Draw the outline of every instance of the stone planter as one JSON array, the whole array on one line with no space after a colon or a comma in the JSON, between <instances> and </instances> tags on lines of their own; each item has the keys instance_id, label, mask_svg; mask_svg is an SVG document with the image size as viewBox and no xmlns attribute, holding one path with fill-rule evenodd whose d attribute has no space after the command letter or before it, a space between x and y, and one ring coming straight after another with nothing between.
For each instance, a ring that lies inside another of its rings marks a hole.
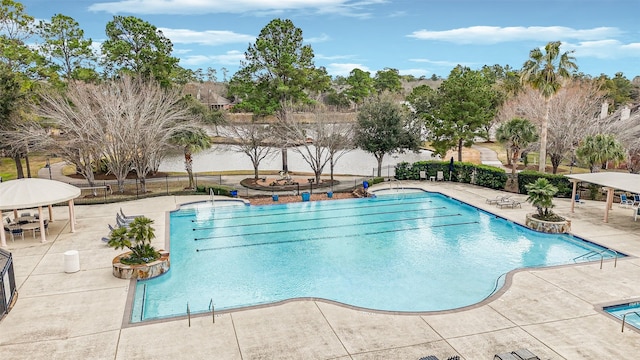
<instances>
[{"instance_id":1,"label":"stone planter","mask_svg":"<svg viewBox=\"0 0 640 360\"><path fill-rule=\"evenodd\" d=\"M525 226L536 231L547 233L569 233L571 229L571 219L566 219L563 221L557 222L545 221L537 219L532 216L535 214L527 214L526 219Z\"/></svg>"},{"instance_id":2,"label":"stone planter","mask_svg":"<svg viewBox=\"0 0 640 360\"><path fill-rule=\"evenodd\" d=\"M128 256L131 252L124 253L117 256L112 260L113 271L113 275L118 278L125 279L147 279L156 277L165 273L170 269L169 252L162 250L160 250L161 257L157 260L150 263L144 264L127 265L120 262L121 258Z\"/></svg>"}]
</instances>

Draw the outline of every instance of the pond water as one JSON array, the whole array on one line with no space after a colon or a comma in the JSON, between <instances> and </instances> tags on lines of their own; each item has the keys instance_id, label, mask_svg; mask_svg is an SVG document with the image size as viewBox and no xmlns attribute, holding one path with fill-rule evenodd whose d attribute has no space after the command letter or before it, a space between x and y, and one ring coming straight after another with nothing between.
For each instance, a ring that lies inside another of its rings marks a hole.
<instances>
[{"instance_id":1,"label":"pond water","mask_svg":"<svg viewBox=\"0 0 640 360\"><path fill-rule=\"evenodd\" d=\"M193 168L194 172L237 170L254 170L251 161L247 155L233 151L230 145L221 144L201 152L193 154ZM374 175L377 170L377 161L373 155L362 150L357 149L345 154L337 161L334 174L362 175L366 176ZM432 157L430 151L423 150L418 153L411 152L386 155L383 160L383 176L394 176L394 168L397 163L405 161L411 163L418 161L439 159ZM184 172L184 155L180 153L166 157L160 165L159 171L166 172ZM295 150L288 149L288 163L289 171L298 172L312 172L311 168ZM260 163L259 170L282 170L281 152L278 148L271 156L266 158ZM328 175L331 171L327 163L322 174Z\"/></svg>"}]
</instances>

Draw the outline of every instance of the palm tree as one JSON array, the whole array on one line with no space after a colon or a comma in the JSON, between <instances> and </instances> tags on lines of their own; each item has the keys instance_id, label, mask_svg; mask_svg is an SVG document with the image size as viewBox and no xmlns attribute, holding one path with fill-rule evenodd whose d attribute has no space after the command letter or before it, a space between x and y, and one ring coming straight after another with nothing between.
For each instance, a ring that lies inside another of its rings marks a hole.
<instances>
[{"instance_id":1,"label":"palm tree","mask_svg":"<svg viewBox=\"0 0 640 360\"><path fill-rule=\"evenodd\" d=\"M576 58L570 55L574 51L560 53L560 40L546 44L544 52L537 48L530 51L529 58L523 65L521 72L521 82L529 85L540 92L544 98L546 107L544 117L541 124L540 134L539 171L545 173L546 161L547 131L552 97L557 93L562 86L563 79L569 78L572 72L578 69L574 60Z\"/></svg>"},{"instance_id":2,"label":"palm tree","mask_svg":"<svg viewBox=\"0 0 640 360\"><path fill-rule=\"evenodd\" d=\"M200 151L209 148L211 145L211 139L205 131L201 129L186 129L178 132L172 136L171 142L174 144L182 147L184 151L185 163L185 168L188 174L189 180L189 189L193 189L195 186L192 164L192 153Z\"/></svg>"},{"instance_id":3,"label":"palm tree","mask_svg":"<svg viewBox=\"0 0 640 360\"><path fill-rule=\"evenodd\" d=\"M512 179L515 179L517 158L519 158L522 149L526 148L529 144L538 140L537 128L529 120L520 118L515 118L503 124L496 130L496 137L498 141L505 144L510 150L512 154Z\"/></svg>"},{"instance_id":4,"label":"palm tree","mask_svg":"<svg viewBox=\"0 0 640 360\"><path fill-rule=\"evenodd\" d=\"M126 258L120 260L126 264L142 264L152 262L160 257L160 253L151 245L151 241L155 238L154 228L150 225L155 221L146 217L137 217L125 226L116 228L111 232L108 243L108 246L118 249L128 248L132 253Z\"/></svg>"},{"instance_id":5,"label":"palm tree","mask_svg":"<svg viewBox=\"0 0 640 360\"><path fill-rule=\"evenodd\" d=\"M613 135L605 134L598 134L596 135L591 135L586 137L583 142L576 150L576 154L581 161L589 165L590 172L596 172L601 165L605 164L609 161L614 161L616 164L625 159L625 152L623 146L617 141Z\"/></svg>"},{"instance_id":6,"label":"palm tree","mask_svg":"<svg viewBox=\"0 0 640 360\"><path fill-rule=\"evenodd\" d=\"M545 178L538 178L535 182L525 185L528 195L527 201L537 208L537 217L541 220L546 220L551 218L555 215L552 211L548 210L554 206L552 202L554 195L558 192L558 188L553 185Z\"/></svg>"}]
</instances>

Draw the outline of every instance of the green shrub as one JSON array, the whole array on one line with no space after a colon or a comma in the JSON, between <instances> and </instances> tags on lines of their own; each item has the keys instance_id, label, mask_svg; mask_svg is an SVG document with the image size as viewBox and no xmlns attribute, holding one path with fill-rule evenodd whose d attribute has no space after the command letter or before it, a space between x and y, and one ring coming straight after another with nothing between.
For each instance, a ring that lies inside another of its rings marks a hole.
<instances>
[{"instance_id":1,"label":"green shrub","mask_svg":"<svg viewBox=\"0 0 640 360\"><path fill-rule=\"evenodd\" d=\"M399 180L420 180L420 171L426 171L426 178L437 177L437 172L442 171L446 181L454 181L474 184L495 189L504 189L507 179L506 172L502 169L485 165L479 165L463 162L455 162L453 172L449 173L449 161L439 161L431 160L427 161L419 161L412 164L405 162L398 163L396 166L396 174L395 178Z\"/></svg>"},{"instance_id":2,"label":"green shrub","mask_svg":"<svg viewBox=\"0 0 640 360\"><path fill-rule=\"evenodd\" d=\"M549 183L558 188L557 197L570 198L572 191L572 186L570 181L566 177L562 175L541 173L536 171L526 170L518 173L518 185L519 193L523 194L527 194L526 186L535 182L540 178L544 178L548 180Z\"/></svg>"}]
</instances>

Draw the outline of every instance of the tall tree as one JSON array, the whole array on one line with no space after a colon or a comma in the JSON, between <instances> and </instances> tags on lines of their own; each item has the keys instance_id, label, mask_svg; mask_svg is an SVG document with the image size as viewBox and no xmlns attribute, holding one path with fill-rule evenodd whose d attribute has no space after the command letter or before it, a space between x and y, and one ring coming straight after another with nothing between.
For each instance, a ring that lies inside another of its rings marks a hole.
<instances>
[{"instance_id":1,"label":"tall tree","mask_svg":"<svg viewBox=\"0 0 640 360\"><path fill-rule=\"evenodd\" d=\"M374 83L369 72L361 70L362 69L354 68L350 73L345 82L349 85L349 88L345 91L350 100L356 105L356 110L358 105L362 103L365 99L369 98L374 92Z\"/></svg>"},{"instance_id":2,"label":"tall tree","mask_svg":"<svg viewBox=\"0 0 640 360\"><path fill-rule=\"evenodd\" d=\"M165 87L169 86L171 77L178 63L178 59L172 56L173 45L169 39L153 25L141 19L131 16L114 16L113 20L107 23L106 28L107 40L103 42L101 47L103 58L102 64L107 72L114 75L120 72L138 75L146 79L154 79Z\"/></svg>"},{"instance_id":3,"label":"tall tree","mask_svg":"<svg viewBox=\"0 0 640 360\"><path fill-rule=\"evenodd\" d=\"M95 65L96 57L91 46L93 40L84 38L84 32L79 26L78 22L72 18L61 14L58 14L53 16L50 22L40 21L38 27L40 36L43 41L40 47L40 51L49 58L51 62L55 63L60 70L61 75L68 80L71 79L79 79L84 80L97 78L97 74L95 71Z\"/></svg>"},{"instance_id":4,"label":"tall tree","mask_svg":"<svg viewBox=\"0 0 640 360\"><path fill-rule=\"evenodd\" d=\"M318 77L322 76L315 67L313 60L314 54L310 45L303 45L302 30L296 27L290 19L274 19L262 29L254 44L250 45L245 54L245 60L241 62L241 69L234 75L230 89L230 93L242 99L239 108L250 110L259 115L274 114L280 122L286 123L289 119L289 111L293 106L310 102L309 95L309 90L313 90L318 83L322 83ZM282 150L283 158L283 171L288 171L288 166L286 160L286 146Z\"/></svg>"},{"instance_id":5,"label":"tall tree","mask_svg":"<svg viewBox=\"0 0 640 360\"><path fill-rule=\"evenodd\" d=\"M571 73L577 70L577 66L572 55L573 51L560 53L561 41L557 41L546 44L544 53L540 48L531 49L529 59L523 65L521 72L521 81L539 91L545 102L546 107L545 114L541 122L540 135L539 162L539 171L544 173L546 171L547 143L549 116L551 109L551 100L563 85L563 82L571 77Z\"/></svg>"},{"instance_id":6,"label":"tall tree","mask_svg":"<svg viewBox=\"0 0 640 360\"><path fill-rule=\"evenodd\" d=\"M401 105L394 102L390 97L382 95L382 96L371 98L363 104L357 116L357 122L354 139L355 145L365 151L373 154L378 163L377 176L381 176L382 170L382 163L385 155L390 153L407 150L418 151L420 144L420 132L418 128L411 126L412 124L408 111L404 111Z\"/></svg>"},{"instance_id":7,"label":"tall tree","mask_svg":"<svg viewBox=\"0 0 640 360\"><path fill-rule=\"evenodd\" d=\"M526 119L519 118L515 118L500 126L496 131L496 137L498 141L505 144L512 154L512 179L515 179L517 160L520 156L522 150L526 148L531 143L537 141L538 137L536 126Z\"/></svg>"},{"instance_id":8,"label":"tall tree","mask_svg":"<svg viewBox=\"0 0 640 360\"><path fill-rule=\"evenodd\" d=\"M595 135L587 136L582 143L576 150L576 153L579 159L589 166L590 172L597 172L599 168L603 167L610 161L617 163L625 159L625 152L621 144L617 141L613 135L609 134L597 134Z\"/></svg>"},{"instance_id":9,"label":"tall tree","mask_svg":"<svg viewBox=\"0 0 640 360\"><path fill-rule=\"evenodd\" d=\"M496 111L496 100L499 96L490 79L481 71L474 71L466 67L458 66L451 71L449 77L439 86L432 111L419 114L424 118L428 132L427 136L436 153L442 156L450 149L457 148L458 152L458 161L462 161L462 148L473 144L475 138L479 136L486 137L483 133L484 126L494 118Z\"/></svg>"},{"instance_id":10,"label":"tall tree","mask_svg":"<svg viewBox=\"0 0 640 360\"><path fill-rule=\"evenodd\" d=\"M374 86L378 93L381 93L387 91L393 93L398 93L402 91L402 87L401 78L398 70L391 68L385 68L384 70L380 70L376 72L374 79Z\"/></svg>"}]
</instances>

